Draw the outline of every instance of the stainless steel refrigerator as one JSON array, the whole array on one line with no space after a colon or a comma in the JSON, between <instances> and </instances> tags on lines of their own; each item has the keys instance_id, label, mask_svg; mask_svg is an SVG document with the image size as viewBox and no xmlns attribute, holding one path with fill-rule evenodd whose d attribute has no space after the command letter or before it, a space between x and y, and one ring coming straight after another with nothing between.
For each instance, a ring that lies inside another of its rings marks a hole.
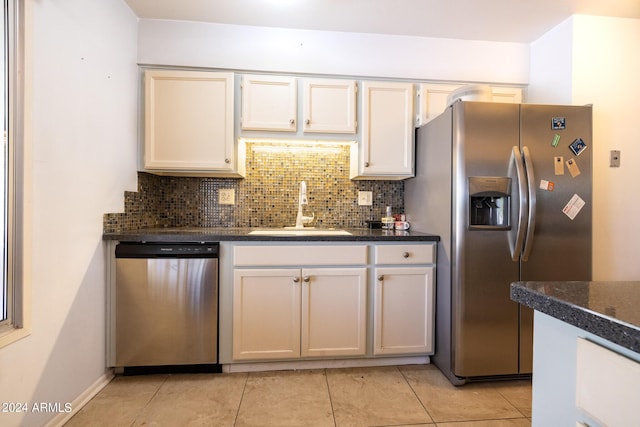
<instances>
[{"instance_id":1,"label":"stainless steel refrigerator","mask_svg":"<svg viewBox=\"0 0 640 427\"><path fill-rule=\"evenodd\" d=\"M531 311L510 300L510 283L516 281L591 280L592 228L592 108L588 106L560 106L456 101L440 115L416 131L416 177L405 181L405 211L413 229L439 234L436 297L436 348L432 361L456 386L472 380L525 375L532 372L533 315Z\"/></svg>"}]
</instances>

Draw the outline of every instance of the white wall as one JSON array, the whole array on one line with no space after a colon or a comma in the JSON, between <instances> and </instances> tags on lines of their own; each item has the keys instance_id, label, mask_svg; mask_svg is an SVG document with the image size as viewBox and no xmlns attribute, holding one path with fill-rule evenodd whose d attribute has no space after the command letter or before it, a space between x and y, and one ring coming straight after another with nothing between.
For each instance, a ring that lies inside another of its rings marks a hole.
<instances>
[{"instance_id":1,"label":"white wall","mask_svg":"<svg viewBox=\"0 0 640 427\"><path fill-rule=\"evenodd\" d=\"M529 69L529 49L527 44L489 42L402 36L299 30L191 22L142 19L140 23L138 57L140 64L147 64L280 72L346 75L369 77L402 78L425 80L437 80L523 84L527 84Z\"/></svg>"},{"instance_id":2,"label":"white wall","mask_svg":"<svg viewBox=\"0 0 640 427\"><path fill-rule=\"evenodd\" d=\"M53 403L71 403L105 375L105 257L101 238L103 213L123 210L123 190L136 188L136 157L138 72L136 62L137 19L121 0L26 0L31 31L28 37L27 85L31 96L27 101L30 140L27 144L26 233L26 275L30 279L32 332L28 337L0 349L0 402ZM0 425L43 425L57 413L30 413L24 414L0 413Z\"/></svg>"},{"instance_id":3,"label":"white wall","mask_svg":"<svg viewBox=\"0 0 640 427\"><path fill-rule=\"evenodd\" d=\"M594 251L594 280L637 280L640 276L640 264L636 259L640 249L640 200L636 186L640 179L640 122L637 116L640 93L640 58L637 53L640 36L640 20L602 17L574 16L557 27L531 45L531 82L528 92L530 102L556 102L594 105ZM609 168L609 153L611 149L621 150L621 168Z\"/></svg>"},{"instance_id":4,"label":"white wall","mask_svg":"<svg viewBox=\"0 0 640 427\"><path fill-rule=\"evenodd\" d=\"M530 69L529 86L527 90L527 103L571 104L572 100L573 40L573 19L568 19L554 28L530 45Z\"/></svg>"},{"instance_id":5,"label":"white wall","mask_svg":"<svg viewBox=\"0 0 640 427\"><path fill-rule=\"evenodd\" d=\"M594 277L598 279L619 280L638 280L640 276L640 264L637 260L640 248L640 192L637 187L640 182L640 126L638 103L640 99L640 56L638 52L640 40L640 19L621 19L578 16L574 18L574 41L573 102L577 104L594 103L594 139L595 143L594 184ZM609 158L611 149L621 150L621 168L609 168Z\"/></svg>"}]
</instances>

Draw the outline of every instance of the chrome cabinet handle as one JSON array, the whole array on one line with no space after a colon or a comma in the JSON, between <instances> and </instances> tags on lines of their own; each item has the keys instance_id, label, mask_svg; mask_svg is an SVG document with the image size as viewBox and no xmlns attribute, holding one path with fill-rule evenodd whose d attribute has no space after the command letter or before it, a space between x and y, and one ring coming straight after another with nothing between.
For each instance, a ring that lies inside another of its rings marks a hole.
<instances>
[{"instance_id":1,"label":"chrome cabinet handle","mask_svg":"<svg viewBox=\"0 0 640 427\"><path fill-rule=\"evenodd\" d=\"M292 279L294 283L298 283L300 282L300 278L298 277L293 277L293 279Z\"/></svg>"},{"instance_id":2,"label":"chrome cabinet handle","mask_svg":"<svg viewBox=\"0 0 640 427\"><path fill-rule=\"evenodd\" d=\"M409 252L403 252L402 255L403 258L409 258L410 255Z\"/></svg>"},{"instance_id":3,"label":"chrome cabinet handle","mask_svg":"<svg viewBox=\"0 0 640 427\"><path fill-rule=\"evenodd\" d=\"M310 277L308 276L304 276L303 278L303 282L307 283L310 282Z\"/></svg>"}]
</instances>

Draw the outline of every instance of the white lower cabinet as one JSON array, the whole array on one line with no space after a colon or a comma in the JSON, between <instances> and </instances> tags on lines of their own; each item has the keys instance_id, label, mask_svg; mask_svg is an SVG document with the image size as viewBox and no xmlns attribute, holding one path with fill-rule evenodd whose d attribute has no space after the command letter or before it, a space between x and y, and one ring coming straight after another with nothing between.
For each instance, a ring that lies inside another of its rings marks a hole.
<instances>
[{"instance_id":1,"label":"white lower cabinet","mask_svg":"<svg viewBox=\"0 0 640 427\"><path fill-rule=\"evenodd\" d=\"M366 268L332 268L302 269L292 268L288 269L236 269L234 273L233 344L233 356L234 360L267 359L281 359L305 357L344 356L364 355L366 350Z\"/></svg>"},{"instance_id":2,"label":"white lower cabinet","mask_svg":"<svg viewBox=\"0 0 640 427\"><path fill-rule=\"evenodd\" d=\"M366 351L366 268L354 268L334 269L302 269L302 295L301 356L306 357L339 356L353 356L364 355Z\"/></svg>"},{"instance_id":3,"label":"white lower cabinet","mask_svg":"<svg viewBox=\"0 0 640 427\"><path fill-rule=\"evenodd\" d=\"M435 267L429 264L435 264L435 245L376 245L375 262L374 322L373 349L374 355L411 354L433 354L434 350L434 281Z\"/></svg>"},{"instance_id":4,"label":"white lower cabinet","mask_svg":"<svg viewBox=\"0 0 640 427\"><path fill-rule=\"evenodd\" d=\"M351 244L346 245L238 245L233 248L232 330L231 357L232 361L270 361L279 360L406 355L423 356L433 354L435 243L396 244Z\"/></svg>"},{"instance_id":5,"label":"white lower cabinet","mask_svg":"<svg viewBox=\"0 0 640 427\"><path fill-rule=\"evenodd\" d=\"M300 283L300 269L244 269L234 271L233 302L233 356L234 360L259 359L275 359L298 358L300 354L300 306L301 288Z\"/></svg>"}]
</instances>

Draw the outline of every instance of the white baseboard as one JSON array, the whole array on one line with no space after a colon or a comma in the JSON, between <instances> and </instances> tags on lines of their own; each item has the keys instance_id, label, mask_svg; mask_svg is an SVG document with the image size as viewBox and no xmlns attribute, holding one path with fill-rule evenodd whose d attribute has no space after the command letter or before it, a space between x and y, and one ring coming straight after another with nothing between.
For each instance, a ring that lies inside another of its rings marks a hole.
<instances>
[{"instance_id":1,"label":"white baseboard","mask_svg":"<svg viewBox=\"0 0 640 427\"><path fill-rule=\"evenodd\" d=\"M67 413L60 413L49 422L46 425L46 427L58 427L62 426L74 416L78 412L113 379L114 375L113 370L110 370L97 379L94 383L71 402L71 412Z\"/></svg>"},{"instance_id":2,"label":"white baseboard","mask_svg":"<svg viewBox=\"0 0 640 427\"><path fill-rule=\"evenodd\" d=\"M262 362L246 363L226 364L222 365L222 371L226 373L243 372L254 372L284 370L296 370L313 369L336 368L367 367L418 364L429 364L430 360L429 356L412 356L408 357L390 357L380 358L358 359L322 360L289 361L277 362Z\"/></svg>"}]
</instances>

